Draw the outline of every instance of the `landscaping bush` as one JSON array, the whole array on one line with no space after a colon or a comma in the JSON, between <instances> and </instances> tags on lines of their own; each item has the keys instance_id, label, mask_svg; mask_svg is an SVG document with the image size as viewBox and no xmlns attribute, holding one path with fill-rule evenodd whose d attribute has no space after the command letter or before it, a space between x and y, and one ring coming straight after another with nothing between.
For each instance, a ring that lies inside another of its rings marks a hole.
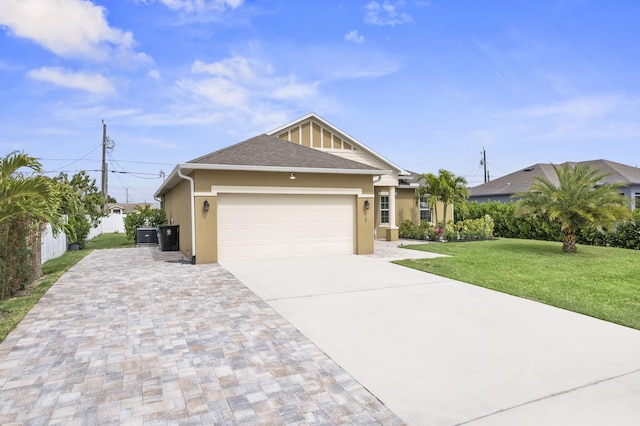
<instances>
[{"instance_id":1,"label":"landscaping bush","mask_svg":"<svg viewBox=\"0 0 640 426\"><path fill-rule=\"evenodd\" d=\"M467 202L464 208L461 208L460 216L464 213L464 217L456 216L456 221L464 219L479 219L488 214L494 221L494 237L530 239L556 241L561 241L561 234L559 226L550 224L541 219L529 216L529 217L518 218L515 214L515 202L505 203L496 201L487 203Z\"/></svg>"},{"instance_id":2,"label":"landscaping bush","mask_svg":"<svg viewBox=\"0 0 640 426\"><path fill-rule=\"evenodd\" d=\"M136 237L136 229L139 227L157 227L158 225L167 224L166 214L163 209L152 208L148 205L143 208L138 207L126 216L124 222L126 235L130 240L135 241Z\"/></svg>"},{"instance_id":3,"label":"landscaping bush","mask_svg":"<svg viewBox=\"0 0 640 426\"><path fill-rule=\"evenodd\" d=\"M23 290L32 281L35 271L35 261L33 249L37 243L37 236L33 224L25 217L19 217L0 223L0 300L14 296L18 291Z\"/></svg>"},{"instance_id":4,"label":"landscaping bush","mask_svg":"<svg viewBox=\"0 0 640 426\"><path fill-rule=\"evenodd\" d=\"M445 228L444 239L449 241L464 240L483 240L493 238L494 228L494 221L490 215L486 215L482 218L476 219L466 219L455 223L450 221Z\"/></svg>"},{"instance_id":5,"label":"landscaping bush","mask_svg":"<svg viewBox=\"0 0 640 426\"><path fill-rule=\"evenodd\" d=\"M427 221L422 221L419 225L409 219L405 219L399 226L399 238L423 240L428 239L434 239L436 234L435 230L435 226Z\"/></svg>"},{"instance_id":6,"label":"landscaping bush","mask_svg":"<svg viewBox=\"0 0 640 426\"><path fill-rule=\"evenodd\" d=\"M501 203L496 201L487 203L467 202L464 208L456 209L456 224L463 219L479 219L488 214L494 221L494 237L529 239L553 241L562 241L561 232L559 226L531 216L519 218L515 216L515 203ZM633 220L619 223L613 230L599 230L595 228L582 229L577 236L578 244L624 248L640 250L640 209L635 209ZM455 232L461 231L455 228ZM453 228L449 231L454 232Z\"/></svg>"}]
</instances>

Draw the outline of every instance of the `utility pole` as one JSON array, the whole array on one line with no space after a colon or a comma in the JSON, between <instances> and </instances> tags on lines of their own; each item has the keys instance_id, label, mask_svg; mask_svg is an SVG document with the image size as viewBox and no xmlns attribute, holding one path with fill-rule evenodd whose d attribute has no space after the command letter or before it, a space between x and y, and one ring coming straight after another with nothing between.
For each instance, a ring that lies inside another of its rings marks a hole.
<instances>
[{"instance_id":1,"label":"utility pole","mask_svg":"<svg viewBox=\"0 0 640 426\"><path fill-rule=\"evenodd\" d=\"M102 189L102 193L105 204L104 208L106 213L106 204L108 200L108 173L106 161L107 136L107 126L102 119L103 130L102 145L102 177L101 183Z\"/></svg>"},{"instance_id":2,"label":"utility pole","mask_svg":"<svg viewBox=\"0 0 640 426\"><path fill-rule=\"evenodd\" d=\"M489 180L489 176L487 168L486 156L486 152L484 146L481 154L482 154L481 162L480 162L484 169L484 183L487 183Z\"/></svg>"}]
</instances>

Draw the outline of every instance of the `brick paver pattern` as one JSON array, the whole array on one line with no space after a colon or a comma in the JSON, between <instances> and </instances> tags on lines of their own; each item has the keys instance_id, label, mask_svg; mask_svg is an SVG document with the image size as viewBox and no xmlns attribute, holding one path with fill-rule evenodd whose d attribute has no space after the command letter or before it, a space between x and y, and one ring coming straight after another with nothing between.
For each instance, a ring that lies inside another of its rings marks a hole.
<instances>
[{"instance_id":1,"label":"brick paver pattern","mask_svg":"<svg viewBox=\"0 0 640 426\"><path fill-rule=\"evenodd\" d=\"M0 346L0 424L67 425L124 424L372 424L399 425L403 422L288 322L219 265L192 265L182 262L178 252L161 252L153 248L96 250L64 274Z\"/></svg>"}]
</instances>

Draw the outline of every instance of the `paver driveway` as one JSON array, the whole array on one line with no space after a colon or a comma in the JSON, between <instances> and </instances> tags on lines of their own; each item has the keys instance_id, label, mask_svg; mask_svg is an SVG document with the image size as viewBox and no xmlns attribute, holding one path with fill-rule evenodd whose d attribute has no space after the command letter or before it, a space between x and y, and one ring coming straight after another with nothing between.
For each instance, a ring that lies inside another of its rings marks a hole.
<instances>
[{"instance_id":1,"label":"paver driveway","mask_svg":"<svg viewBox=\"0 0 640 426\"><path fill-rule=\"evenodd\" d=\"M400 420L315 345L229 273L217 265L191 265L180 263L178 253L163 253L151 248L94 251L70 270L58 281L0 346L0 424L63 424L273 424L296 423L319 424L401 424Z\"/></svg>"}]
</instances>

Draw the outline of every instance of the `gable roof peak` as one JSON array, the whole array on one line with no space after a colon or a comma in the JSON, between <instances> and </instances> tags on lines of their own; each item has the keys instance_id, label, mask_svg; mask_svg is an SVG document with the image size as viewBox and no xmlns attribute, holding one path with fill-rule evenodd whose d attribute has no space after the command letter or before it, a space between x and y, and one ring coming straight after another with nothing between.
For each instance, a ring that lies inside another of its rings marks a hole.
<instances>
[{"instance_id":1,"label":"gable roof peak","mask_svg":"<svg viewBox=\"0 0 640 426\"><path fill-rule=\"evenodd\" d=\"M301 117L268 132L266 134L276 136L283 130L308 120L313 120L324 126L329 128L334 132L349 140L350 144L367 153L396 171L400 176L410 176L410 173L377 152L331 123L314 112L310 112Z\"/></svg>"}]
</instances>

